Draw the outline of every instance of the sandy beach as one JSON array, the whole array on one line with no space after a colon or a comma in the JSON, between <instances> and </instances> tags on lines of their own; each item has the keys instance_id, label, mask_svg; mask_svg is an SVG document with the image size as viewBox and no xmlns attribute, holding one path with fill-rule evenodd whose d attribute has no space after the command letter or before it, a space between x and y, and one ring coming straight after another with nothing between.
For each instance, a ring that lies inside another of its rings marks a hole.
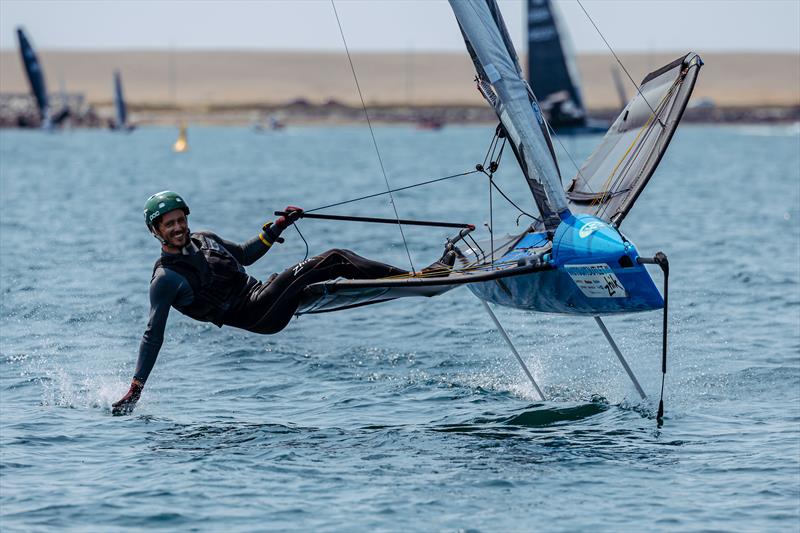
<instances>
[{"instance_id":1,"label":"sandy beach","mask_svg":"<svg viewBox=\"0 0 800 533\"><path fill-rule=\"evenodd\" d=\"M132 107L152 107L174 104L181 107L276 105L302 98L317 104L332 100L352 105L358 104L358 97L346 55L338 53L251 51L53 51L47 49L39 51L51 93L57 91L62 82L67 91L83 93L89 102L101 108L110 104L112 95L112 71L118 68L122 73L127 99ZM482 100L473 86L474 70L468 55L461 53L362 53L352 55L365 100L370 104L399 105L482 105ZM710 99L720 106L800 106L800 60L796 54L706 53L701 52L706 64L694 92L693 100ZM609 54L585 54L577 57L586 104L591 109L609 109L619 105L611 74L615 61ZM0 54L0 93L25 93L28 88L16 50L2 50ZM637 83L650 71L682 55L676 52L667 54L625 54L620 57ZM628 81L626 88L629 98L635 89Z\"/></svg>"}]
</instances>

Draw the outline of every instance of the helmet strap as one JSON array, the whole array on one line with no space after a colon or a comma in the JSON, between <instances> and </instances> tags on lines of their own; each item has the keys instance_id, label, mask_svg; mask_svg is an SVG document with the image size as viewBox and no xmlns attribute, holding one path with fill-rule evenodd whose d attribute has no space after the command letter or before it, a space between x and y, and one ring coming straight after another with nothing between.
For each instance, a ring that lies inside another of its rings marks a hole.
<instances>
[{"instance_id":1,"label":"helmet strap","mask_svg":"<svg viewBox=\"0 0 800 533\"><path fill-rule=\"evenodd\" d=\"M152 227L151 228L151 233L155 239L156 238L159 241L161 245L166 245L168 244L166 240L158 233L154 226Z\"/></svg>"}]
</instances>

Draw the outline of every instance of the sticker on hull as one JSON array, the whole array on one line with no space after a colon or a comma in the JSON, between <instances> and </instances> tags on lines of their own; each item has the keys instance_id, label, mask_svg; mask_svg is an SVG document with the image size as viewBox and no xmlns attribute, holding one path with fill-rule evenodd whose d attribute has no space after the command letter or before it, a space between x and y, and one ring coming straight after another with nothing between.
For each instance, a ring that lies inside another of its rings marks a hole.
<instances>
[{"instance_id":1,"label":"sticker on hull","mask_svg":"<svg viewBox=\"0 0 800 533\"><path fill-rule=\"evenodd\" d=\"M608 264L602 263L600 264L572 265L565 265L564 268L581 291L586 297L593 298L623 298L627 297L627 292Z\"/></svg>"}]
</instances>

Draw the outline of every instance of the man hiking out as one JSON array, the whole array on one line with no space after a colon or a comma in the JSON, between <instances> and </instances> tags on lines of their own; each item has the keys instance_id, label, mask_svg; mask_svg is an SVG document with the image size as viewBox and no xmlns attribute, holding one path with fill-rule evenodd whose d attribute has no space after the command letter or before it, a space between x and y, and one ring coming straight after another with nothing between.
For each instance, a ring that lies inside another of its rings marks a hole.
<instances>
[{"instance_id":1,"label":"man hiking out","mask_svg":"<svg viewBox=\"0 0 800 533\"><path fill-rule=\"evenodd\" d=\"M195 320L236 327L260 334L274 334L285 328L300 304L303 289L311 284L343 277L350 279L372 279L405 274L409 271L364 258L348 250L332 249L295 265L263 282L248 275L244 269L262 257L280 237L280 233L302 216L302 209L290 206L285 209L285 215L264 225L260 233L243 244L230 242L210 232L190 232L188 225L189 207L179 195L171 191L163 191L152 196L145 202L144 215L147 228L161 244L162 254L155 264L150 285L150 310L148 323L140 344L138 359L130 389L123 398L112 405L112 414L127 414L133 410L156 360L161 347L170 306ZM454 251L446 251L443 257L426 269L452 267L455 257Z\"/></svg>"}]
</instances>

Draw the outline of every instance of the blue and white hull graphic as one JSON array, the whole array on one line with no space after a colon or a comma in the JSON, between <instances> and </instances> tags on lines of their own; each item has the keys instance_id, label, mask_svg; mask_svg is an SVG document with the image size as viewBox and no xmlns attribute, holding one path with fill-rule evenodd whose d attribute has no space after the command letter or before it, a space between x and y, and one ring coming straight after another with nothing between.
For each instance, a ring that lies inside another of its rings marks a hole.
<instances>
[{"instance_id":1,"label":"blue and white hull graphic","mask_svg":"<svg viewBox=\"0 0 800 533\"><path fill-rule=\"evenodd\" d=\"M600 219L589 215L568 216L558 228L553 238L553 250L543 258L555 269L467 285L469 289L480 298L500 305L539 312L578 315L603 315L655 310L663 307L663 299L652 278L644 266L638 263L639 254L634 244L627 240L619 231ZM497 262L504 263L512 261L523 262L534 255L537 244L547 239L545 234L534 233L526 236Z\"/></svg>"}]
</instances>

